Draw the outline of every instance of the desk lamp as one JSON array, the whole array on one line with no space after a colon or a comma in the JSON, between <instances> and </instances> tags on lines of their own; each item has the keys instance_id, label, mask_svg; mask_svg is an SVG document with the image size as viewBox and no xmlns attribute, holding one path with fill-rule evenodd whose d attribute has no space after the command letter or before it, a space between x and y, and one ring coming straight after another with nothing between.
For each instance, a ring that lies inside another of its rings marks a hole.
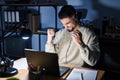
<instances>
[{"instance_id":1,"label":"desk lamp","mask_svg":"<svg viewBox=\"0 0 120 80\"><path fill-rule=\"evenodd\" d=\"M6 36L6 34L5 36L3 32L5 31L2 31L2 36L0 40L2 48L2 55L0 55L0 77L7 77L12 76L18 73L18 70L15 68L13 68L14 60L9 58L8 56L5 56L4 44L4 40L9 37L13 35L11 34L14 34L16 31L17 33L16 35L18 35L18 34L19 33L19 36L20 36L25 39L29 39L30 36L31 38L32 33L29 29L23 28L19 28L19 32L17 30L18 30L18 28L13 31L14 32L9 32L9 35Z\"/></svg>"}]
</instances>

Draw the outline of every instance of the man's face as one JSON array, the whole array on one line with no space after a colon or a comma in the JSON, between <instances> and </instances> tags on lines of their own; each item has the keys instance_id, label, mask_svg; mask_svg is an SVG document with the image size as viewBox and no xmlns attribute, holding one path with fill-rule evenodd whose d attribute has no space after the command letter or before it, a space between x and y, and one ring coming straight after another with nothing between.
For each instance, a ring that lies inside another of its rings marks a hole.
<instances>
[{"instance_id":1,"label":"man's face","mask_svg":"<svg viewBox=\"0 0 120 80\"><path fill-rule=\"evenodd\" d=\"M66 29L71 32L72 31L75 29L76 25L74 17L69 18L69 17L65 18L64 18L60 20L64 27Z\"/></svg>"}]
</instances>

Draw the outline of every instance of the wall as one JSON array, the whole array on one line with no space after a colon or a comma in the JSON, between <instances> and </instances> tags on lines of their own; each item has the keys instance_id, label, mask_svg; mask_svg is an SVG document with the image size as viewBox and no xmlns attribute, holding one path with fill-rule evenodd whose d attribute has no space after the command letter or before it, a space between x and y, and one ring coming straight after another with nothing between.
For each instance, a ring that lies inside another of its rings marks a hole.
<instances>
[{"instance_id":1,"label":"wall","mask_svg":"<svg viewBox=\"0 0 120 80\"><path fill-rule=\"evenodd\" d=\"M109 19L113 17L114 19L113 23L111 23L115 26L120 26L120 22L119 24L120 20L118 17L120 17L119 13L120 15L120 6L118 6L120 2L119 0L113 1L115 0L92 0L93 4L93 8L98 14L98 18L93 21L94 25L98 26L102 31L102 23L101 25L104 16L105 16Z\"/></svg>"}]
</instances>

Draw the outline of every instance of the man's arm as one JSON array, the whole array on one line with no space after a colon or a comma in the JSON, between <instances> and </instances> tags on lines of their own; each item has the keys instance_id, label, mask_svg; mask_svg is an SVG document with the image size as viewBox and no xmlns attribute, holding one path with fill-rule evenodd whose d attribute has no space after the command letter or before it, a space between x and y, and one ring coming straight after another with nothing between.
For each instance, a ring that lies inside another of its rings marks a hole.
<instances>
[{"instance_id":1,"label":"man's arm","mask_svg":"<svg viewBox=\"0 0 120 80\"><path fill-rule=\"evenodd\" d=\"M55 53L54 45L53 42L53 38L55 34L55 33L54 29L48 29L47 32L47 41L45 46L45 50L46 52L50 52Z\"/></svg>"},{"instance_id":2,"label":"man's arm","mask_svg":"<svg viewBox=\"0 0 120 80\"><path fill-rule=\"evenodd\" d=\"M89 29L86 29L84 34L83 32L82 34L78 31L74 32L72 35L72 37L75 42L78 46L80 50L80 53L84 61L88 64L92 66L94 66L97 62L99 60L100 54L99 44L98 40L96 36L93 32L89 31ZM82 37L84 35L85 39L83 42Z\"/></svg>"},{"instance_id":3,"label":"man's arm","mask_svg":"<svg viewBox=\"0 0 120 80\"><path fill-rule=\"evenodd\" d=\"M88 44L86 45L87 44L83 44L80 48L80 52L83 59L86 63L92 66L94 66L98 61L100 57L100 54L99 43L95 35L94 37L90 37L90 40L88 40Z\"/></svg>"}]
</instances>

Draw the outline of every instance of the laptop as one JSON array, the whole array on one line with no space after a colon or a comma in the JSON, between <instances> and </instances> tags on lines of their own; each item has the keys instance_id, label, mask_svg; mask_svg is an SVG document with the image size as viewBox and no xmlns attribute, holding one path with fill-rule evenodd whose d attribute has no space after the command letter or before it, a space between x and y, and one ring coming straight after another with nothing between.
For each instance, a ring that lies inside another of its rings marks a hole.
<instances>
[{"instance_id":1,"label":"laptop","mask_svg":"<svg viewBox=\"0 0 120 80\"><path fill-rule=\"evenodd\" d=\"M45 75L59 76L59 77L64 75L70 68L69 67L59 66L58 61L58 55L54 53L50 53L46 52L37 51L30 49L25 49L24 52L25 50L26 60L27 58L28 67L30 71L32 70L33 71L37 71L37 72L41 71L42 74Z\"/></svg>"}]
</instances>

